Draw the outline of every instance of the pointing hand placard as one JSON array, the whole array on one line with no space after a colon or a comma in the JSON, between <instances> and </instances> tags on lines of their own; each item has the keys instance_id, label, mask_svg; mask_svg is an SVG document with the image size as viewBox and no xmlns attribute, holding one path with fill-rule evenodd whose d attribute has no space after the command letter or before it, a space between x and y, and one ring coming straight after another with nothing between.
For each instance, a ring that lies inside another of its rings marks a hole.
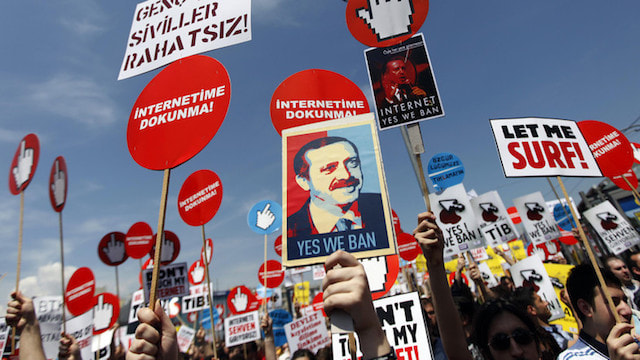
<instances>
[{"instance_id":1,"label":"pointing hand placard","mask_svg":"<svg viewBox=\"0 0 640 360\"><path fill-rule=\"evenodd\" d=\"M189 281L191 285L197 285L201 284L204 280L205 270L203 262L200 260L196 260L190 267L188 275Z\"/></svg>"},{"instance_id":2,"label":"pointing hand placard","mask_svg":"<svg viewBox=\"0 0 640 360\"><path fill-rule=\"evenodd\" d=\"M429 5L428 0L401 0L389 1L367 0L349 0L346 10L346 20L349 30L355 39L365 45L373 47L385 47L397 44L409 38L419 30L427 16Z\"/></svg>"},{"instance_id":3,"label":"pointing hand placard","mask_svg":"<svg viewBox=\"0 0 640 360\"><path fill-rule=\"evenodd\" d=\"M205 248L201 249L201 256L200 260L204 263L205 263L205 254L206 256L206 264L210 264L212 260L213 244L212 239L207 237L206 242L206 250Z\"/></svg>"},{"instance_id":4,"label":"pointing hand placard","mask_svg":"<svg viewBox=\"0 0 640 360\"><path fill-rule=\"evenodd\" d=\"M192 226L198 226L203 225L213 218L220 206L223 193L223 189L220 179L216 173L209 170L204 169L192 173L184 182L180 190L178 197L178 208L181 218L188 224Z\"/></svg>"},{"instance_id":5,"label":"pointing hand placard","mask_svg":"<svg viewBox=\"0 0 640 360\"><path fill-rule=\"evenodd\" d=\"M65 205L67 194L67 184L68 174L65 160L62 156L58 156L54 161L54 163L51 169L49 183L49 195L51 204L55 212L61 212Z\"/></svg>"},{"instance_id":6,"label":"pointing hand placard","mask_svg":"<svg viewBox=\"0 0 640 360\"><path fill-rule=\"evenodd\" d=\"M248 213L247 220L249 227L255 232L259 234L269 234L278 230L282 223L282 207L277 203L270 200L263 200L254 205Z\"/></svg>"},{"instance_id":7,"label":"pointing hand placard","mask_svg":"<svg viewBox=\"0 0 640 360\"><path fill-rule=\"evenodd\" d=\"M37 167L40 153L39 138L34 134L27 134L21 141L11 163L9 174L9 187L10 191L13 195L17 195L26 189L32 179Z\"/></svg>"},{"instance_id":8,"label":"pointing hand placard","mask_svg":"<svg viewBox=\"0 0 640 360\"><path fill-rule=\"evenodd\" d=\"M229 76L223 65L213 58L199 55L195 55L176 61L168 66L152 79L139 96L131 112L127 129L127 142L130 154L140 166L153 170L163 170L173 168L185 162L202 150L214 136L224 120L229 104L231 92Z\"/></svg>"},{"instance_id":9,"label":"pointing hand placard","mask_svg":"<svg viewBox=\"0 0 640 360\"><path fill-rule=\"evenodd\" d=\"M123 263L127 260L128 256L125 250L125 241L126 235L121 232L111 232L104 236L99 243L98 248L98 254L103 263L109 266L117 266Z\"/></svg>"},{"instance_id":10,"label":"pointing hand placard","mask_svg":"<svg viewBox=\"0 0 640 360\"><path fill-rule=\"evenodd\" d=\"M247 287L243 286L238 286L232 289L231 289L227 297L227 306L231 313L235 315L257 310L259 307L259 302L255 296Z\"/></svg>"},{"instance_id":11,"label":"pointing hand placard","mask_svg":"<svg viewBox=\"0 0 640 360\"><path fill-rule=\"evenodd\" d=\"M164 236L162 240L162 249L160 261L161 265L165 266L173 262L178 256L180 252L180 243L179 239L177 235L171 231L165 229ZM149 255L152 259L155 253L155 244L152 244L151 251L150 249ZM156 233L153 236L154 240L156 237Z\"/></svg>"},{"instance_id":12,"label":"pointing hand placard","mask_svg":"<svg viewBox=\"0 0 640 360\"><path fill-rule=\"evenodd\" d=\"M97 335L107 331L109 329L114 325L118 318L120 309L119 300L117 296L111 293L102 293L95 296L93 304L94 326L93 334Z\"/></svg>"}]
</instances>

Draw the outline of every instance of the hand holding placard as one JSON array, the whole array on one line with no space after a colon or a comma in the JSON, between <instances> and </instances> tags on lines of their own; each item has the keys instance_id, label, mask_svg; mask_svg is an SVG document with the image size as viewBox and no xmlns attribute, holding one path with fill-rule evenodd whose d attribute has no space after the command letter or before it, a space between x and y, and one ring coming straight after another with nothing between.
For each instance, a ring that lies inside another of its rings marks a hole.
<instances>
[{"instance_id":1,"label":"hand holding placard","mask_svg":"<svg viewBox=\"0 0 640 360\"><path fill-rule=\"evenodd\" d=\"M378 0L374 1L369 1L369 9L363 8L357 9L357 16L365 21L365 22L373 31L377 36L379 40L383 40L405 34L410 33L411 17L413 12L411 0L398 0L394 1L384 0Z\"/></svg>"},{"instance_id":2,"label":"hand holding placard","mask_svg":"<svg viewBox=\"0 0 640 360\"><path fill-rule=\"evenodd\" d=\"M55 162L55 166L54 181L51 185L52 191L54 195L56 206L60 206L65 200L66 181L66 177L64 172L59 169L59 162L57 159Z\"/></svg>"},{"instance_id":3,"label":"hand holding placard","mask_svg":"<svg viewBox=\"0 0 640 360\"><path fill-rule=\"evenodd\" d=\"M17 188L20 188L24 182L28 180L30 176L33 163L34 150L30 148L25 148L26 141L23 139L20 145L20 152L18 156L17 166L13 167L13 173Z\"/></svg>"},{"instance_id":4,"label":"hand holding placard","mask_svg":"<svg viewBox=\"0 0 640 360\"><path fill-rule=\"evenodd\" d=\"M111 304L103 302L103 296L102 294L98 296L98 301L97 305L93 307L94 322L94 326L95 330L99 330L106 329L110 324L113 314L113 307Z\"/></svg>"},{"instance_id":5,"label":"hand holding placard","mask_svg":"<svg viewBox=\"0 0 640 360\"><path fill-rule=\"evenodd\" d=\"M240 288L238 288L237 291L236 295L231 300L237 312L243 312L246 308L248 304L248 298L246 294L242 293Z\"/></svg>"},{"instance_id":6,"label":"hand holding placard","mask_svg":"<svg viewBox=\"0 0 640 360\"><path fill-rule=\"evenodd\" d=\"M275 222L276 216L269 209L271 205L270 203L267 203L263 210L261 211L257 211L257 217L256 226L260 228L261 229L265 230Z\"/></svg>"},{"instance_id":7,"label":"hand holding placard","mask_svg":"<svg viewBox=\"0 0 640 360\"><path fill-rule=\"evenodd\" d=\"M103 251L112 263L117 263L121 262L124 257L125 253L125 243L115 240L115 233L111 233L111 238L107 244L107 247L103 248Z\"/></svg>"}]
</instances>

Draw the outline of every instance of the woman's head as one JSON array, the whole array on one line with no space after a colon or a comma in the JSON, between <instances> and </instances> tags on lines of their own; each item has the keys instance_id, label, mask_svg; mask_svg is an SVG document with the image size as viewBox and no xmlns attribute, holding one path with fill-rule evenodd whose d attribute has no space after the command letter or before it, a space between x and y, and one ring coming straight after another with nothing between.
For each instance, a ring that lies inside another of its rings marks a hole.
<instances>
[{"instance_id":1,"label":"woman's head","mask_svg":"<svg viewBox=\"0 0 640 360\"><path fill-rule=\"evenodd\" d=\"M500 299L485 303L478 312L474 324L474 341L487 359L501 360L505 359L530 359L534 360L539 358L539 341L537 337L535 324L525 312L509 302Z\"/></svg>"}]
</instances>

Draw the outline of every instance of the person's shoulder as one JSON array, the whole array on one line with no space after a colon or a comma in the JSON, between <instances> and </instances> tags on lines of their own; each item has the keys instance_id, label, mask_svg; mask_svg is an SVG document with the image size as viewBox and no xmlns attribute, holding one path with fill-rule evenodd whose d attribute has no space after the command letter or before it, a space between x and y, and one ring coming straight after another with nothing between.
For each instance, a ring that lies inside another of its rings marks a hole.
<instances>
[{"instance_id":1,"label":"person's shoulder","mask_svg":"<svg viewBox=\"0 0 640 360\"><path fill-rule=\"evenodd\" d=\"M557 360L564 360L587 359L591 359L595 360L602 359L608 359L602 356L599 352L596 351L580 338L579 338L577 342L572 346L562 352L558 355Z\"/></svg>"}]
</instances>

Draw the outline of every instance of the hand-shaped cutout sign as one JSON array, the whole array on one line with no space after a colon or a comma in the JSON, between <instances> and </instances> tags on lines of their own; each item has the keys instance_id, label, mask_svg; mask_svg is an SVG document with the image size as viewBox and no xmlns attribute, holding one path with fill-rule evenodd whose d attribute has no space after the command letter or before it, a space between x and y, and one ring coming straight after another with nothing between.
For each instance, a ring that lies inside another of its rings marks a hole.
<instances>
[{"instance_id":1,"label":"hand-shaped cutout sign","mask_svg":"<svg viewBox=\"0 0 640 360\"><path fill-rule=\"evenodd\" d=\"M111 232L104 236L101 240L98 246L98 254L103 263L109 266L118 266L127 260L128 256L125 250L125 234L121 232Z\"/></svg>"},{"instance_id":2,"label":"hand-shaped cutout sign","mask_svg":"<svg viewBox=\"0 0 640 360\"><path fill-rule=\"evenodd\" d=\"M40 149L38 137L34 134L29 134L22 139L11 164L9 174L9 187L10 191L13 195L17 195L26 189L32 179L38 164Z\"/></svg>"},{"instance_id":3,"label":"hand-shaped cutout sign","mask_svg":"<svg viewBox=\"0 0 640 360\"><path fill-rule=\"evenodd\" d=\"M51 204L55 212L61 212L65 206L67 194L68 173L65 160L62 156L58 156L54 161L50 174L49 185L49 192Z\"/></svg>"}]
</instances>

